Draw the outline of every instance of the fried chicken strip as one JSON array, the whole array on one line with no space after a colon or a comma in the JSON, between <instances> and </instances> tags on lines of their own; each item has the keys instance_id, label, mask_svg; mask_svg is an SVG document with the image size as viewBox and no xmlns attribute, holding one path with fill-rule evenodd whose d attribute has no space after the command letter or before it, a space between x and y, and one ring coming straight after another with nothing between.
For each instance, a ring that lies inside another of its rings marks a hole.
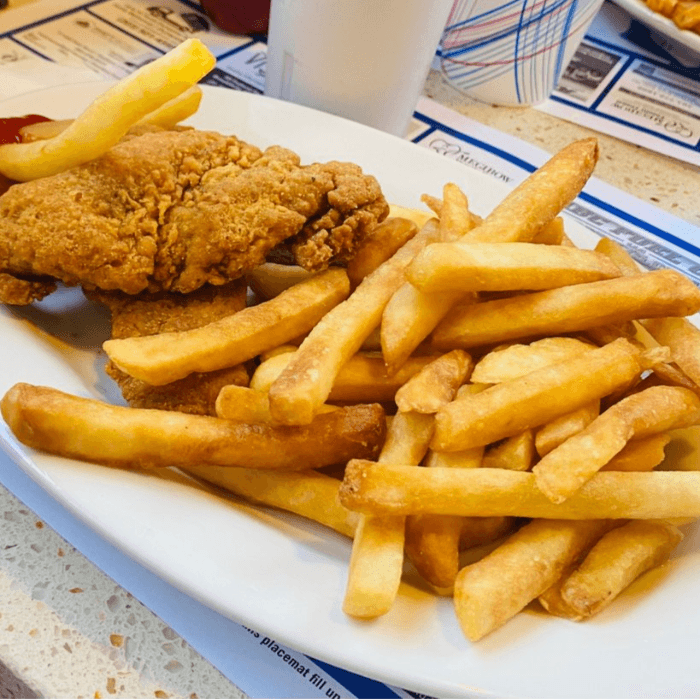
<instances>
[{"instance_id":1,"label":"fried chicken strip","mask_svg":"<svg viewBox=\"0 0 700 700\"><path fill-rule=\"evenodd\" d=\"M206 285L187 295L174 292L144 293L135 296L116 291L105 292L101 290L85 291L88 297L107 306L111 314L111 337L119 338L149 335L163 332L187 330L202 326L245 308L247 287L243 279L217 287ZM170 410L201 415L216 415L215 406L217 396L222 387L230 384L248 386L249 375L245 366L241 365L205 373L194 373L180 380L161 386L152 386L121 371L109 360L104 370L120 387L123 397L131 407Z\"/></svg>"},{"instance_id":2,"label":"fried chicken strip","mask_svg":"<svg viewBox=\"0 0 700 700\"><path fill-rule=\"evenodd\" d=\"M6 282L0 286L0 302L22 303L39 298L42 290L35 285L28 294L25 285L9 285L10 276L23 281L49 277L67 284L133 293L166 291L188 293L207 283L219 285L241 277L246 271L263 262L268 252L281 242L290 239L300 265L318 270L333 262L349 258L366 234L389 213L378 182L354 164L334 162L302 166L297 155L278 146L262 151L231 136L188 129L169 131L151 131L130 135L102 157L58 175L12 186L0 199L0 271Z\"/></svg>"}]
</instances>

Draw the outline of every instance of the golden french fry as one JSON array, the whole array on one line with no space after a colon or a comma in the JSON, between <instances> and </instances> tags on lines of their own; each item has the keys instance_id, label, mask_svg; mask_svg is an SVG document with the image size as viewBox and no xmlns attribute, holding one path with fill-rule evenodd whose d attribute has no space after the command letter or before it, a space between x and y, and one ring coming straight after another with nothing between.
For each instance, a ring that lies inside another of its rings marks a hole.
<instances>
[{"instance_id":1,"label":"golden french fry","mask_svg":"<svg viewBox=\"0 0 700 700\"><path fill-rule=\"evenodd\" d=\"M248 423L274 423L269 408L268 393L248 387L230 384L221 388L218 394L215 405L216 415L221 418ZM336 410L337 406L323 405L318 413Z\"/></svg>"},{"instance_id":2,"label":"golden french fry","mask_svg":"<svg viewBox=\"0 0 700 700\"><path fill-rule=\"evenodd\" d=\"M346 272L338 267L315 275L267 301L198 328L186 331L162 333L155 335L107 340L102 347L115 365L132 376L155 385L165 384L181 378L195 371L204 372L238 364L254 357L262 351L273 348L309 330L331 309L349 294L349 284Z\"/></svg>"},{"instance_id":3,"label":"golden french fry","mask_svg":"<svg viewBox=\"0 0 700 700\"><path fill-rule=\"evenodd\" d=\"M472 373L470 380L475 383L494 384L514 379L540 368L571 358L594 349L592 345L576 339L567 337L548 337L533 342L527 345L521 344L508 345L496 348L488 353L477 362Z\"/></svg>"},{"instance_id":4,"label":"golden french fry","mask_svg":"<svg viewBox=\"0 0 700 700\"><path fill-rule=\"evenodd\" d=\"M202 90L198 85L194 85L171 99L142 118L138 123L156 126L166 129L170 129L186 119L196 113L199 108L202 97Z\"/></svg>"},{"instance_id":5,"label":"golden french fry","mask_svg":"<svg viewBox=\"0 0 700 700\"><path fill-rule=\"evenodd\" d=\"M624 321L619 323L614 323L597 326L585 330L581 332L581 337L591 341L597 345L603 345L622 337L632 341L636 340L637 328L634 321Z\"/></svg>"},{"instance_id":6,"label":"golden french fry","mask_svg":"<svg viewBox=\"0 0 700 700\"><path fill-rule=\"evenodd\" d=\"M406 207L396 204L390 203L389 213L389 217L407 219L413 222L420 229L432 218L434 218L434 213L426 210Z\"/></svg>"},{"instance_id":7,"label":"golden french fry","mask_svg":"<svg viewBox=\"0 0 700 700\"><path fill-rule=\"evenodd\" d=\"M530 241L542 227L556 217L579 193L592 173L598 158L598 146L595 137L574 142L557 153L510 193L502 201L469 236L470 241L499 242Z\"/></svg>"},{"instance_id":8,"label":"golden french fry","mask_svg":"<svg viewBox=\"0 0 700 700\"><path fill-rule=\"evenodd\" d=\"M369 353L357 353L346 362L339 371L327 400L334 402L359 402L363 403L393 401L397 390L428 364L436 359L438 355L417 356L410 358L396 374L389 376L380 355ZM293 353L282 353L260 364L253 375L250 382L251 388L267 392L291 361ZM369 396L373 397L370 402L364 399Z\"/></svg>"},{"instance_id":9,"label":"golden french fry","mask_svg":"<svg viewBox=\"0 0 700 700\"><path fill-rule=\"evenodd\" d=\"M468 348L525 337L566 333L634 319L664 316L688 316L700 310L700 291L688 278L672 270L659 270L633 276L593 282L526 294L459 307L445 317L433 332L432 342L435 347L443 349Z\"/></svg>"},{"instance_id":10,"label":"golden french fry","mask_svg":"<svg viewBox=\"0 0 700 700\"><path fill-rule=\"evenodd\" d=\"M455 183L446 183L443 187L443 198L439 213L440 241L451 241L461 237L470 231L476 225L469 210L468 199L461 189Z\"/></svg>"},{"instance_id":11,"label":"golden french fry","mask_svg":"<svg viewBox=\"0 0 700 700\"><path fill-rule=\"evenodd\" d=\"M562 217L557 217L546 224L537 232L533 235L532 242L545 245L562 245L565 237L564 224Z\"/></svg>"},{"instance_id":12,"label":"golden french fry","mask_svg":"<svg viewBox=\"0 0 700 700\"><path fill-rule=\"evenodd\" d=\"M434 243L428 246L415 257L406 272L408 280L422 291L431 293L460 291L467 292L523 290L531 291L548 289L619 277L621 273L608 257L594 251L557 246L545 246L534 243L485 243L471 242L468 238L447 243Z\"/></svg>"},{"instance_id":13,"label":"golden french fry","mask_svg":"<svg viewBox=\"0 0 700 700\"><path fill-rule=\"evenodd\" d=\"M535 445L538 456L542 457L561 444L570 437L580 432L589 425L600 413L600 400L596 399L590 403L572 412L554 419L541 427L535 435Z\"/></svg>"},{"instance_id":14,"label":"golden french fry","mask_svg":"<svg viewBox=\"0 0 700 700\"><path fill-rule=\"evenodd\" d=\"M607 471L596 474L575 494L561 504L552 503L537 487L534 473L499 469L474 469L426 468L413 465L381 464L357 458L348 463L339 495L342 504L351 510L369 514L406 515L430 513L479 517L504 516L584 520L589 519L622 518L650 519L693 518L700 516L700 471L662 471L640 472Z\"/></svg>"},{"instance_id":15,"label":"golden french fry","mask_svg":"<svg viewBox=\"0 0 700 700\"><path fill-rule=\"evenodd\" d=\"M533 468L537 484L541 491L555 503L560 503L571 496L618 453L634 437L643 437L650 434L693 425L700 423L700 398L692 391L679 387L652 387L623 399L603 412L586 428L570 438L543 457Z\"/></svg>"},{"instance_id":16,"label":"golden french fry","mask_svg":"<svg viewBox=\"0 0 700 700\"><path fill-rule=\"evenodd\" d=\"M605 530L608 523L597 521L534 520L522 527L502 544L481 560L462 569L456 578L454 590L454 606L462 631L472 641L476 641L501 626L556 582L567 565L578 557L581 551L591 545Z\"/></svg>"},{"instance_id":17,"label":"golden french fry","mask_svg":"<svg viewBox=\"0 0 700 700\"><path fill-rule=\"evenodd\" d=\"M670 317L643 320L642 324L657 342L670 348L672 360L696 385L700 385L700 330L685 318Z\"/></svg>"},{"instance_id":18,"label":"golden french fry","mask_svg":"<svg viewBox=\"0 0 700 700\"><path fill-rule=\"evenodd\" d=\"M421 194L421 200L436 216L440 217L441 213L442 205L442 200L437 197L433 196L429 194Z\"/></svg>"},{"instance_id":19,"label":"golden french fry","mask_svg":"<svg viewBox=\"0 0 700 700\"><path fill-rule=\"evenodd\" d=\"M340 481L320 472L310 471L277 471L197 464L188 466L184 471L199 478L223 488L256 504L282 509L320 523L340 533L352 538L359 520L361 516L346 509L339 503L337 497Z\"/></svg>"},{"instance_id":20,"label":"golden french fry","mask_svg":"<svg viewBox=\"0 0 700 700\"><path fill-rule=\"evenodd\" d=\"M623 274L630 276L636 275L642 272L642 269L625 249L613 240L605 237L601 237L595 246L595 250L608 256Z\"/></svg>"},{"instance_id":21,"label":"golden french fry","mask_svg":"<svg viewBox=\"0 0 700 700\"><path fill-rule=\"evenodd\" d=\"M218 418L154 409L137 409L111 405L96 400L74 396L52 389L17 383L3 397L1 405L3 418L18 439L29 447L72 458L111 466L151 468L211 464L268 469L304 470L343 462L358 453L376 454L384 440L386 426L383 409L378 405L358 405L319 415L310 426L294 427L239 423Z\"/></svg>"},{"instance_id":22,"label":"golden french fry","mask_svg":"<svg viewBox=\"0 0 700 700\"><path fill-rule=\"evenodd\" d=\"M262 299L272 299L291 287L312 277L315 273L308 271L298 265L288 265L271 262L265 262L247 273L246 278L251 290Z\"/></svg>"},{"instance_id":23,"label":"golden french fry","mask_svg":"<svg viewBox=\"0 0 700 700\"><path fill-rule=\"evenodd\" d=\"M665 448L671 440L671 436L667 433L658 433L649 436L630 440L620 452L601 468L601 471L650 471L663 462L665 458Z\"/></svg>"},{"instance_id":24,"label":"golden french fry","mask_svg":"<svg viewBox=\"0 0 700 700\"><path fill-rule=\"evenodd\" d=\"M404 517L362 516L354 542L344 606L345 613L358 617L375 617L388 612L396 596L403 566L403 554L407 544L405 540L406 523ZM402 410L394 416L390 424L386 439L377 463L404 461L419 464L427 452L434 426L434 418L431 412L418 412L411 410ZM429 406L453 398L471 365L471 361L467 354L439 358L426 366L428 381L425 370L408 380L404 386L419 391L418 401Z\"/></svg>"},{"instance_id":25,"label":"golden french fry","mask_svg":"<svg viewBox=\"0 0 700 700\"><path fill-rule=\"evenodd\" d=\"M453 305L464 298L465 294L459 291L450 291L437 294L424 293L406 282L397 289L388 302L382 314L380 333L382 351L389 373L394 373L406 360L435 327ZM457 240L477 225L478 221L469 211L467 198L459 188L451 182L444 186L444 201L439 204L439 228L437 241L448 241Z\"/></svg>"},{"instance_id":26,"label":"golden french fry","mask_svg":"<svg viewBox=\"0 0 700 700\"><path fill-rule=\"evenodd\" d=\"M427 337L439 322L458 301L466 299L463 292L443 292L430 294L422 292L409 283L404 283L393 295L385 307L381 320L380 333L381 345L387 368L390 373L396 372ZM473 294L466 297L473 298Z\"/></svg>"},{"instance_id":27,"label":"golden french fry","mask_svg":"<svg viewBox=\"0 0 700 700\"><path fill-rule=\"evenodd\" d=\"M467 377L472 367L471 357L465 352L457 350L444 354L426 365L398 389L395 396L396 404L401 412L415 411L421 413L434 413L452 400L457 390L463 383Z\"/></svg>"},{"instance_id":28,"label":"golden french fry","mask_svg":"<svg viewBox=\"0 0 700 700\"><path fill-rule=\"evenodd\" d=\"M534 433L530 428L521 433L505 439L486 450L482 462L482 466L488 468L500 468L521 471L528 471L533 464L535 453Z\"/></svg>"},{"instance_id":29,"label":"golden french fry","mask_svg":"<svg viewBox=\"0 0 700 700\"><path fill-rule=\"evenodd\" d=\"M423 578L440 592L451 591L459 569L459 551L490 543L512 530L514 519L501 517L485 518L468 518L464 517L426 514L406 517L405 551L407 555Z\"/></svg>"},{"instance_id":30,"label":"golden french fry","mask_svg":"<svg viewBox=\"0 0 700 700\"><path fill-rule=\"evenodd\" d=\"M671 347L672 361L677 364L661 363L654 367L654 373L667 383L688 388L700 393L700 361L697 356L700 351L700 331L684 318L662 317L642 321L634 324L636 338L647 347L652 347L655 343ZM640 267L627 251L621 246L608 238L601 238L595 249L608 255L623 273L630 276L639 273ZM651 327L655 329L655 333L650 332Z\"/></svg>"},{"instance_id":31,"label":"golden french fry","mask_svg":"<svg viewBox=\"0 0 700 700\"><path fill-rule=\"evenodd\" d=\"M182 93L173 98L138 121L137 124L148 124L166 129L170 129L196 112L201 102L202 90L198 85L194 85ZM20 135L23 143L49 139L59 135L73 123L74 119L67 119L33 123L20 129Z\"/></svg>"},{"instance_id":32,"label":"golden french fry","mask_svg":"<svg viewBox=\"0 0 700 700\"><path fill-rule=\"evenodd\" d=\"M396 289L404 282L406 266L419 250L438 235L437 225L430 221L418 233L360 284L348 298L323 317L304 340L290 362L270 388L270 408L277 421L284 424L304 424L311 421L316 410L328 398L338 373L342 367L358 350L367 336L378 326L384 307Z\"/></svg>"},{"instance_id":33,"label":"golden french fry","mask_svg":"<svg viewBox=\"0 0 700 700\"><path fill-rule=\"evenodd\" d=\"M347 584L343 607L344 612L354 617L367 618L380 616L389 611L396 597L403 569L405 521L403 516L371 516L362 515L355 536L349 567ZM379 457L379 465L385 460L406 460L420 462L427 450L433 427L433 415L410 412L397 414L391 421L386 440Z\"/></svg>"},{"instance_id":34,"label":"golden french fry","mask_svg":"<svg viewBox=\"0 0 700 700\"><path fill-rule=\"evenodd\" d=\"M50 176L99 157L118 142L134 124L153 111L194 85L214 67L217 59L200 40L192 38L186 40L161 57L145 65L108 89L62 132L54 138L30 143L0 145L0 173L13 180L24 181Z\"/></svg>"},{"instance_id":35,"label":"golden french fry","mask_svg":"<svg viewBox=\"0 0 700 700\"><path fill-rule=\"evenodd\" d=\"M436 428L432 448L438 451L460 450L475 446L489 444L531 428L537 427L611 393L620 386L625 386L645 369L645 356L633 345L622 338L615 342L552 365L546 366L515 379L492 386L477 394L460 398L440 409L436 415Z\"/></svg>"},{"instance_id":36,"label":"golden french fry","mask_svg":"<svg viewBox=\"0 0 700 700\"><path fill-rule=\"evenodd\" d=\"M684 537L675 526L662 522L635 520L612 530L603 536L592 548L581 564L561 585L561 596L565 603L583 619L598 613L612 602L618 594L643 573L666 562L677 545Z\"/></svg>"},{"instance_id":37,"label":"golden french fry","mask_svg":"<svg viewBox=\"0 0 700 700\"><path fill-rule=\"evenodd\" d=\"M361 246L352 259L348 262L347 271L352 288L358 287L360 282L391 256L418 232L418 228L414 222L405 218L390 217L378 225L367 240Z\"/></svg>"}]
</instances>

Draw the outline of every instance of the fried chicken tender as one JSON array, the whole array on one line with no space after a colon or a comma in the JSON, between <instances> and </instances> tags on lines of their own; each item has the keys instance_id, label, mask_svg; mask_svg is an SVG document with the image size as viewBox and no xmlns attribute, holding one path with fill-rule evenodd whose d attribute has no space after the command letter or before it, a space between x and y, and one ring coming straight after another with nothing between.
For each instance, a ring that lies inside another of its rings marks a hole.
<instances>
[{"instance_id":1,"label":"fried chicken tender","mask_svg":"<svg viewBox=\"0 0 700 700\"><path fill-rule=\"evenodd\" d=\"M111 336L117 338L150 335L163 332L187 330L202 326L243 309L246 304L247 285L243 279L220 286L206 285L187 295L174 292L146 293L135 296L116 291L85 290L88 297L107 306L111 313ZM152 386L125 373L108 360L105 371L119 386L126 402L133 408L151 408L203 415L216 415L215 408L216 399L221 388L230 384L248 386L249 376L246 366L240 365L206 373L194 373L182 379L163 386Z\"/></svg>"},{"instance_id":2,"label":"fried chicken tender","mask_svg":"<svg viewBox=\"0 0 700 700\"><path fill-rule=\"evenodd\" d=\"M41 297L41 286L11 285L10 276L27 282L47 277L72 285L129 293L168 291L188 293L208 283L220 285L237 278L264 261L268 251L289 238L299 264L313 270L350 258L364 237L388 214L388 205L375 178L364 174L357 165L335 162L302 166L293 152L274 146L264 152L229 135L186 129L132 134L98 159L54 176L14 185L0 197L0 273L5 276L0 288L0 302L23 303Z\"/></svg>"}]
</instances>

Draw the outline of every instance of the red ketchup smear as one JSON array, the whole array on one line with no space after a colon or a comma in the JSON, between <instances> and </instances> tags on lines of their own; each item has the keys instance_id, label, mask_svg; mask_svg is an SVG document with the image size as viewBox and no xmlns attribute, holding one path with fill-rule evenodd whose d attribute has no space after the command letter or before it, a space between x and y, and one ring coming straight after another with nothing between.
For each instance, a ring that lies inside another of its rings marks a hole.
<instances>
[{"instance_id":1,"label":"red ketchup smear","mask_svg":"<svg viewBox=\"0 0 700 700\"><path fill-rule=\"evenodd\" d=\"M33 114L20 117L0 118L0 144L19 143L22 141L20 132L21 128L37 123L51 121L48 117ZM13 181L0 174L0 194L4 193L13 183Z\"/></svg>"}]
</instances>

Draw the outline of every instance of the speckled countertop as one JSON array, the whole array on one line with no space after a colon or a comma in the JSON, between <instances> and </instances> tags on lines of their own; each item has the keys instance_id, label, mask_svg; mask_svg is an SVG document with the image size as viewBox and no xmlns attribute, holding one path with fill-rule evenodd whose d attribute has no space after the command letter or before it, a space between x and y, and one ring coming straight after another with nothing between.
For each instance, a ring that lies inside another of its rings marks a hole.
<instances>
[{"instance_id":1,"label":"speckled countertop","mask_svg":"<svg viewBox=\"0 0 700 700\"><path fill-rule=\"evenodd\" d=\"M0 697L207 697L230 698L245 697L245 693L197 653L185 640L77 551L4 487L0 487L0 519L3 534L0 543ZM598 133L602 155L595 176L695 225L700 225L700 210L697 205L698 168ZM596 133L530 108L500 108L472 102L447 85L439 73L432 72L424 94L470 118L520 138L553 153L572 140Z\"/></svg>"}]
</instances>

